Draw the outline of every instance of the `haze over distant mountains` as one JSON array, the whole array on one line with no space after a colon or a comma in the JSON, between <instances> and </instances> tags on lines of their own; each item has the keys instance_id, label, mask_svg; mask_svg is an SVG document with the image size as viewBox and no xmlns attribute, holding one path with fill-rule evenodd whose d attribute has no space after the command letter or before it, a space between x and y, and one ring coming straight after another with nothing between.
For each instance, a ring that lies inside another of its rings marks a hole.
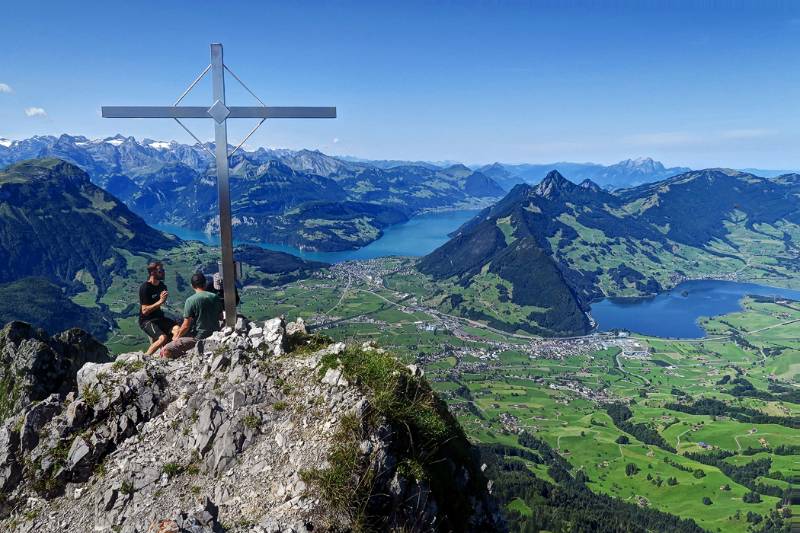
<instances>
[{"instance_id":1,"label":"haze over distant mountains","mask_svg":"<svg viewBox=\"0 0 800 533\"><path fill-rule=\"evenodd\" d=\"M251 151L240 151L241 157L255 161L279 160L294 170L310 172L328 177L362 168L391 169L401 167L420 167L434 170L457 166L464 166L487 175L508 190L518 183L539 183L550 170L556 170L575 183L588 179L607 189L623 188L661 180L691 170L684 166L667 167L661 162L649 157L632 158L608 165L588 162L516 163L467 164L452 160L431 161L391 159L379 160L347 156L330 156L315 150L300 150L259 148ZM92 175L106 173L111 168L139 173L158 163L182 163L196 170L206 170L213 160L206 148L213 150L213 143L189 145L171 141L159 141L146 138L139 140L119 134L102 139L89 139L85 137L63 134L59 136L44 135L18 140L0 138L0 166L26 159L41 157L59 157L79 165ZM738 170L764 177L773 177L796 172L800 169L766 169L747 167Z\"/></svg>"},{"instance_id":2,"label":"haze over distant mountains","mask_svg":"<svg viewBox=\"0 0 800 533\"><path fill-rule=\"evenodd\" d=\"M429 210L484 207L502 196L505 191L490 178L461 164L444 168L410 165L386 168L342 160L312 151L269 150L261 148L255 151L237 153L231 160L233 210L237 239L287 244L300 248L333 251L359 248L380 237L385 227L405 221L416 214ZM55 157L75 164L87 172L94 183L116 196L150 224L168 224L194 230L213 232L217 226L216 184L211 153L214 145L194 146L120 136L97 140L78 136L36 137L19 141L0 141L0 166L31 158Z\"/></svg>"},{"instance_id":3,"label":"haze over distant mountains","mask_svg":"<svg viewBox=\"0 0 800 533\"><path fill-rule=\"evenodd\" d=\"M551 170L556 170L576 183L588 179L604 188L615 189L628 187L661 180L691 170L686 167L678 167L666 168L661 162L655 161L651 158L638 158L625 160L615 164L607 166L591 163L558 162L545 164L507 164L497 163L480 167L480 170L494 179L508 190L518 183L527 183L534 184L540 182Z\"/></svg>"},{"instance_id":4,"label":"haze over distant mountains","mask_svg":"<svg viewBox=\"0 0 800 533\"><path fill-rule=\"evenodd\" d=\"M640 186L609 191L588 178L576 184L554 169L539 184L516 184L505 165L493 164L476 171L458 163L445 168L412 164L382 167L338 159L318 152L261 149L234 157L232 183L237 236L329 250L356 248L380 237L381 229L427 210L484 205L482 213L458 230L451 241L420 261L420 269L442 285L447 310L509 328L550 335L586 332L592 327L584 313L593 299L605 296L634 296L658 292L687 277L728 276L780 280L796 276L800 225L797 204L800 181L796 173L769 179L726 169L691 171ZM6 207L0 213L0 250L11 259L0 267L0 284L39 275L62 287L70 287L77 278L91 277L96 303L118 276L128 276L125 254L170 249L179 244L147 226L166 222L189 228L215 229L216 191L210 154L202 147L118 137L96 141L66 136L39 137L3 146L1 165L20 158L52 154L64 159L37 159L15 164L0 173L0 191ZM627 170L643 176L672 171L648 159L603 168L608 180ZM282 261L281 272L294 273L316 267ZM491 308L481 304L487 298L498 303Z\"/></svg>"},{"instance_id":5,"label":"haze over distant mountains","mask_svg":"<svg viewBox=\"0 0 800 533\"><path fill-rule=\"evenodd\" d=\"M497 163L476 167L450 162L373 161L329 156L318 151L261 148L237 153L231 160L234 221L237 238L248 241L279 243L310 250L333 251L357 249L381 237L385 228L427 211L487 207L520 183L535 184L554 168L575 183L588 179L603 189L614 190L662 180L689 170L683 167L668 167L650 158L629 159L610 166L588 163L516 164ZM0 167L33 158L54 157L70 162L87 172L93 182L121 200L129 208L151 225L169 225L213 234L217 227L216 186L212 156L213 144L191 145L116 135L102 140L64 134L60 136L38 136L15 141L0 138Z\"/></svg>"}]
</instances>

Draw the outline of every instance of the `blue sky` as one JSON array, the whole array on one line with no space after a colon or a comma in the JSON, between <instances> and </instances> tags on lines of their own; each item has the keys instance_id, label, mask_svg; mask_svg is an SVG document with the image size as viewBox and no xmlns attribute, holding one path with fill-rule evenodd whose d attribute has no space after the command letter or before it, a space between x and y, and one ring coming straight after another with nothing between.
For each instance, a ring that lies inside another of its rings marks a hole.
<instances>
[{"instance_id":1,"label":"blue sky","mask_svg":"<svg viewBox=\"0 0 800 533\"><path fill-rule=\"evenodd\" d=\"M227 64L269 105L337 105L340 114L337 120L268 121L248 145L319 149L328 153L374 158L513 162L592 161L609 164L628 157L653 156L669 165L780 168L800 168L800 3L784 2L396 2L36 2L8 2L0 23L4 51L0 65L0 137L21 138L36 134L68 133L99 137L118 133L162 140L191 140L170 120L112 120L99 118L100 105L170 105L209 62L209 42L223 41ZM210 85L198 85L187 104L210 104ZM251 100L228 78L229 104L251 104ZM203 139L212 137L211 121L192 121L191 126ZM229 130L232 143L247 133L252 124L238 123Z\"/></svg>"}]
</instances>

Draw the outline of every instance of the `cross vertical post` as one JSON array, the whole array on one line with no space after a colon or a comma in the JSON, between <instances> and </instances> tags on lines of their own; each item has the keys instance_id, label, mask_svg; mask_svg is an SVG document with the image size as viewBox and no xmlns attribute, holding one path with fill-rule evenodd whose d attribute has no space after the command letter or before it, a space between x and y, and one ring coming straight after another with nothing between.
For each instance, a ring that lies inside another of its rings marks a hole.
<instances>
[{"instance_id":1,"label":"cross vertical post","mask_svg":"<svg viewBox=\"0 0 800 533\"><path fill-rule=\"evenodd\" d=\"M236 322L236 303L235 270L233 255L232 223L229 178L228 148L227 137L227 122L224 117L221 121L215 120L215 148L219 212L219 219L225 313L227 326L234 327ZM214 103L220 102L225 106L225 91L223 53L222 44L214 42L211 46L211 68Z\"/></svg>"}]
</instances>

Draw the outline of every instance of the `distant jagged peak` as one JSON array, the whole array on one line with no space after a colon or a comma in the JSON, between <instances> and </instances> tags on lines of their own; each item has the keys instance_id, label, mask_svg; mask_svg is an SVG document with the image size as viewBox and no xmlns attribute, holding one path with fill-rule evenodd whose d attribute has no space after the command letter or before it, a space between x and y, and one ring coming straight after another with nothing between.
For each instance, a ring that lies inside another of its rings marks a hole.
<instances>
[{"instance_id":1,"label":"distant jagged peak","mask_svg":"<svg viewBox=\"0 0 800 533\"><path fill-rule=\"evenodd\" d=\"M659 161L657 161L651 157L636 157L634 158L625 159L616 164L623 166L635 167L648 166L653 166L657 167L664 168L664 165Z\"/></svg>"},{"instance_id":2,"label":"distant jagged peak","mask_svg":"<svg viewBox=\"0 0 800 533\"><path fill-rule=\"evenodd\" d=\"M590 179L586 178L579 185L579 187L595 192L601 192L602 188L596 183Z\"/></svg>"},{"instance_id":3,"label":"distant jagged peak","mask_svg":"<svg viewBox=\"0 0 800 533\"><path fill-rule=\"evenodd\" d=\"M577 185L565 178L561 173L556 170L551 170L546 176L534 189L534 193L545 198L553 198L557 196L561 193L573 191L577 188Z\"/></svg>"},{"instance_id":4,"label":"distant jagged peak","mask_svg":"<svg viewBox=\"0 0 800 533\"><path fill-rule=\"evenodd\" d=\"M323 156L328 156L317 149L306 149L304 148L294 153L297 155L302 155Z\"/></svg>"},{"instance_id":5,"label":"distant jagged peak","mask_svg":"<svg viewBox=\"0 0 800 533\"><path fill-rule=\"evenodd\" d=\"M79 135L75 136L64 133L57 138L57 142L62 143L75 143L75 144L89 141L89 139L84 136Z\"/></svg>"},{"instance_id":6,"label":"distant jagged peak","mask_svg":"<svg viewBox=\"0 0 800 533\"><path fill-rule=\"evenodd\" d=\"M499 171L508 172L504 165L499 162L493 162L495 163L488 164L478 169L484 172L491 171Z\"/></svg>"},{"instance_id":7,"label":"distant jagged peak","mask_svg":"<svg viewBox=\"0 0 800 533\"><path fill-rule=\"evenodd\" d=\"M136 139L133 137L126 137L118 133L112 137L103 138L101 142L115 146L119 146L125 143L126 141L135 143Z\"/></svg>"},{"instance_id":8,"label":"distant jagged peak","mask_svg":"<svg viewBox=\"0 0 800 533\"><path fill-rule=\"evenodd\" d=\"M608 167L609 170L621 170L630 173L638 174L657 175L667 171L667 168L659 161L654 160L652 157L638 157L634 159L626 159Z\"/></svg>"},{"instance_id":9,"label":"distant jagged peak","mask_svg":"<svg viewBox=\"0 0 800 533\"><path fill-rule=\"evenodd\" d=\"M158 150L167 150L177 146L178 144L175 140L167 141L162 141L145 138L141 142L142 145Z\"/></svg>"},{"instance_id":10,"label":"distant jagged peak","mask_svg":"<svg viewBox=\"0 0 800 533\"><path fill-rule=\"evenodd\" d=\"M557 183L566 183L573 184L563 176L559 171L554 169L554 170L549 171L545 177L542 181L543 183L549 181Z\"/></svg>"}]
</instances>

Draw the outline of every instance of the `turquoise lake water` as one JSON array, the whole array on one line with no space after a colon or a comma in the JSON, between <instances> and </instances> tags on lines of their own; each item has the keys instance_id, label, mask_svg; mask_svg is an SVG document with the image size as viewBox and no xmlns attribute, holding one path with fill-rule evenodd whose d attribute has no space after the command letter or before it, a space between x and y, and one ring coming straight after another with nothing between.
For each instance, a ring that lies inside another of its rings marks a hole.
<instances>
[{"instance_id":1,"label":"turquoise lake water","mask_svg":"<svg viewBox=\"0 0 800 533\"><path fill-rule=\"evenodd\" d=\"M756 284L709 280L683 282L672 290L650 298L638 299L605 299L592 304L591 311L600 331L623 329L642 334L676 338L700 338L706 334L696 322L701 317L719 315L741 310L740 300L746 295L774 296L800 300L800 291L762 286ZM303 251L286 245L253 243L264 248L290 253L306 259L331 263L388 256L423 256L448 241L448 235L477 214L477 209L426 214L415 217L405 223L386 228L382 238L360 249L341 252L321 252ZM218 246L218 236L162 224L158 229L174 234L185 240L197 240Z\"/></svg>"},{"instance_id":2,"label":"turquoise lake water","mask_svg":"<svg viewBox=\"0 0 800 533\"><path fill-rule=\"evenodd\" d=\"M698 318L721 315L741 310L740 300L746 295L756 295L800 300L800 291L770 287L753 284L711 280L700 280L683 282L670 291L651 298L633 300L609 298L592 304L591 313L598 325L599 331L607 331L617 328L643 334L662 337L699 338L705 336L705 332L697 323Z\"/></svg>"},{"instance_id":3,"label":"turquoise lake water","mask_svg":"<svg viewBox=\"0 0 800 533\"><path fill-rule=\"evenodd\" d=\"M304 259L334 263L359 259L368 259L387 256L420 256L425 255L443 244L449 239L448 235L477 214L479 210L461 210L425 214L414 217L405 223L392 226L384 230L384 235L379 239L360 249L340 252L321 252L305 251L289 246L277 244L251 243L268 249L290 253ZM157 225L159 230L174 234L185 240L197 240L208 244L219 245L219 235L211 235L178 227L166 225Z\"/></svg>"}]
</instances>

